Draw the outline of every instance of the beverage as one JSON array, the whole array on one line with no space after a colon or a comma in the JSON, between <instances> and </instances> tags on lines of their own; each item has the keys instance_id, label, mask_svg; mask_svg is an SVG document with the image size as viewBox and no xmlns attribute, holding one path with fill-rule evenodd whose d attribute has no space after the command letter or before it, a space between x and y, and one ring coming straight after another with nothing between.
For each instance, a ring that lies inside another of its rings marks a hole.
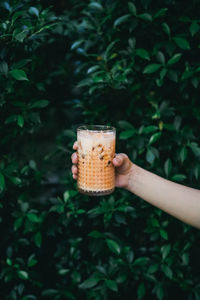
<instances>
[{"instance_id":1,"label":"beverage","mask_svg":"<svg viewBox=\"0 0 200 300\"><path fill-rule=\"evenodd\" d=\"M115 172L114 167L112 164L112 160L115 154L115 139L116 133L115 128L109 126L93 125L89 125L87 126L80 126L77 131L78 151L78 188L80 192L89 195L106 195L111 193L114 191L115 183Z\"/></svg>"}]
</instances>

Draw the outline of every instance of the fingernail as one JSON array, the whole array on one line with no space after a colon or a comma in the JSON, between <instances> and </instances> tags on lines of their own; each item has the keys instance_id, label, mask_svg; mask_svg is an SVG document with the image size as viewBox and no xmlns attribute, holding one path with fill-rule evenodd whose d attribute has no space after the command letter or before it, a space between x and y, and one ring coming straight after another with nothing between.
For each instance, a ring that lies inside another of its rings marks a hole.
<instances>
[{"instance_id":1,"label":"fingernail","mask_svg":"<svg viewBox=\"0 0 200 300\"><path fill-rule=\"evenodd\" d=\"M121 162L121 158L119 157L114 158L119 162Z\"/></svg>"}]
</instances>

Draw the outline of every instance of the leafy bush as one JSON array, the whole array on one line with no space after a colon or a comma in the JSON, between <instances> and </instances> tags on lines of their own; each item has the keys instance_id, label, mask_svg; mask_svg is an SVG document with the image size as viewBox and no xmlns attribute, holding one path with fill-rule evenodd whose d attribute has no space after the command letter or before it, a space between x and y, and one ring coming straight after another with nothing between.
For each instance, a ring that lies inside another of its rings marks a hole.
<instances>
[{"instance_id":1,"label":"leafy bush","mask_svg":"<svg viewBox=\"0 0 200 300\"><path fill-rule=\"evenodd\" d=\"M124 298L143 299L200 299L199 270L199 231L183 224L127 192L119 189L109 196L98 198L79 195L70 174L72 146L77 126L82 123L111 124L118 128L117 151L127 153L131 159L141 166L168 179L197 188L200 176L200 152L199 137L200 106L198 101L199 73L198 51L199 47L199 3L193 0L192 3L166 0L159 4L148 0L130 2L114 1L70 1L65 8L61 1L48 9L42 1L33 2L29 0L1 2L0 46L0 74L1 138L0 185L1 209L0 226L1 230L0 255L0 294L3 299L24 300L33 299L120 299Z\"/></svg>"}]
</instances>

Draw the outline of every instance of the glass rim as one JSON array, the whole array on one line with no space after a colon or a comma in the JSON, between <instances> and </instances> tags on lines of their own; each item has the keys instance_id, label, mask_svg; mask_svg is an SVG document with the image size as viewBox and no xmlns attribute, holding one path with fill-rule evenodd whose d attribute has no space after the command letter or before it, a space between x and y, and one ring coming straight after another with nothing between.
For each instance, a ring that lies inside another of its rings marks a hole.
<instances>
[{"instance_id":1,"label":"glass rim","mask_svg":"<svg viewBox=\"0 0 200 300\"><path fill-rule=\"evenodd\" d=\"M78 127L77 130L78 131L83 131L81 130L96 132L115 132L116 130L116 128L112 126L100 125L82 125Z\"/></svg>"}]
</instances>

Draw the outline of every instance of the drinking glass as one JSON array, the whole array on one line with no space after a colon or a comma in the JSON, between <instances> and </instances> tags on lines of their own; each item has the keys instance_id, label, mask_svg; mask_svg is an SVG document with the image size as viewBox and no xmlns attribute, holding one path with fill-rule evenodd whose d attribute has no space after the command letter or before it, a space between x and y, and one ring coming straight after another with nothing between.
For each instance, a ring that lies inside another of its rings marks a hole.
<instances>
[{"instance_id":1,"label":"drinking glass","mask_svg":"<svg viewBox=\"0 0 200 300\"><path fill-rule=\"evenodd\" d=\"M92 196L108 195L114 191L115 185L115 169L112 163L115 154L116 134L116 130L114 127L101 125L86 125L78 127L77 131L78 151L77 150L78 158L78 176L77 180L78 188L79 192Z\"/></svg>"}]
</instances>

